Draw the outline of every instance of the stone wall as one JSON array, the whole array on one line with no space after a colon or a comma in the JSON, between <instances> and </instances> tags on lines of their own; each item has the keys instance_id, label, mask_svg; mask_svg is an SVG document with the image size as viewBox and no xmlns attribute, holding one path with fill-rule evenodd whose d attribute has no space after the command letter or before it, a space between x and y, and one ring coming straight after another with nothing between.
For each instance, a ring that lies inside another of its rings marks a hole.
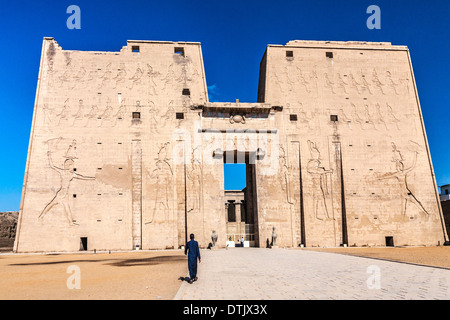
<instances>
[{"instance_id":1,"label":"stone wall","mask_svg":"<svg viewBox=\"0 0 450 320\"><path fill-rule=\"evenodd\" d=\"M15 248L19 252L80 250L80 242L87 242L87 250L112 249L116 250L180 248L187 234L194 233L201 247L208 246L213 229L218 233L218 247L226 246L226 225L223 166L229 156L247 164L247 178L253 182L247 186L254 218L255 245L263 246L276 229L278 247L315 246L385 246L387 238L393 237L395 245L436 245L449 239L442 223L442 215L408 47L381 43L292 41L285 45L268 45L261 62L258 102L209 102L200 43L189 42L130 41L118 52L95 52L63 50L53 38L44 38L38 83Z\"/></svg>"},{"instance_id":2,"label":"stone wall","mask_svg":"<svg viewBox=\"0 0 450 320\"><path fill-rule=\"evenodd\" d=\"M12 251L14 242L16 235L16 229L18 217L19 212L16 211L12 212L0 212L0 251Z\"/></svg>"},{"instance_id":3,"label":"stone wall","mask_svg":"<svg viewBox=\"0 0 450 320\"><path fill-rule=\"evenodd\" d=\"M447 233L450 239L450 201L442 201L441 204L443 212L443 215L447 232Z\"/></svg>"}]
</instances>

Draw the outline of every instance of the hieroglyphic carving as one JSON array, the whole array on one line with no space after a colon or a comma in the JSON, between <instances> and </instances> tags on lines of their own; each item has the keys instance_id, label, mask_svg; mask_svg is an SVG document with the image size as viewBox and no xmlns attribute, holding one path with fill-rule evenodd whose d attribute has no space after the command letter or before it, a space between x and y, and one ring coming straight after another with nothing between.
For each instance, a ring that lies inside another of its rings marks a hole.
<instances>
[{"instance_id":1,"label":"hieroglyphic carving","mask_svg":"<svg viewBox=\"0 0 450 320\"><path fill-rule=\"evenodd\" d=\"M77 73L73 78L73 83L74 81L75 86L80 87L82 87L84 83L84 78L87 74L87 73L86 69L82 66L81 66L79 71Z\"/></svg>"},{"instance_id":2,"label":"hieroglyphic carving","mask_svg":"<svg viewBox=\"0 0 450 320\"><path fill-rule=\"evenodd\" d=\"M166 125L170 123L171 119L174 119L175 111L173 104L173 100L171 100L168 104L166 112L162 115L160 119L160 123L161 127L166 127Z\"/></svg>"},{"instance_id":3,"label":"hieroglyphic carving","mask_svg":"<svg viewBox=\"0 0 450 320\"><path fill-rule=\"evenodd\" d=\"M173 64L168 65L168 69L166 75L162 79L163 83L163 87L162 89L163 91L166 90L166 87L173 87L176 77L175 73L173 69Z\"/></svg>"},{"instance_id":4,"label":"hieroglyphic carving","mask_svg":"<svg viewBox=\"0 0 450 320\"><path fill-rule=\"evenodd\" d=\"M409 92L409 82L408 77L400 78L396 81L390 71L386 71L385 77L386 79L385 84L381 81L377 70L373 68L368 82L367 75L362 71L360 72L359 81L353 72L343 74L339 72L333 73L325 72L322 79L324 87L330 90L332 94L337 94L339 91L345 94L351 93L347 90L350 88L358 94L363 94L366 92L373 94L371 87L377 88L385 96L387 87L391 88L397 96L400 94L400 87L406 87L405 91ZM306 93L312 93L317 91L317 74L314 67L309 73L309 82L306 75L302 69L297 66L294 69L292 66L284 65L282 73L275 69L272 73L275 82L279 87L280 91L283 93L285 89L292 91L295 85L303 88ZM284 81L280 81L279 73L283 74Z\"/></svg>"},{"instance_id":5,"label":"hieroglyphic carving","mask_svg":"<svg viewBox=\"0 0 450 320\"><path fill-rule=\"evenodd\" d=\"M56 171L60 177L60 185L52 199L44 208L39 215L37 219L42 220L51 210L51 209L58 205L62 205L66 217L70 225L74 225L71 208L69 202L70 197L69 193L70 185L73 179L86 180L93 180L96 178L79 174L74 171L74 160L77 159L76 154L76 140L73 140L65 153L65 159L62 168L53 164L52 153L50 145L57 145L62 139L60 136L59 138L51 139L46 142L50 148L47 152L48 161L50 168Z\"/></svg>"},{"instance_id":6,"label":"hieroglyphic carving","mask_svg":"<svg viewBox=\"0 0 450 320\"><path fill-rule=\"evenodd\" d=\"M156 167L149 176L156 186L154 194L154 201L150 220L145 223L148 224L157 221L161 222L168 221L171 205L170 201L172 198L173 176L173 172L169 161L167 148L169 144L169 141L160 145L159 150L155 163ZM162 219L156 216L162 212Z\"/></svg>"},{"instance_id":7,"label":"hieroglyphic carving","mask_svg":"<svg viewBox=\"0 0 450 320\"><path fill-rule=\"evenodd\" d=\"M274 72L273 70L272 74L274 78L274 82L278 87L278 88L283 95L285 93L285 89L283 83L279 74L280 72L276 69L278 68L274 67Z\"/></svg>"},{"instance_id":8,"label":"hieroglyphic carving","mask_svg":"<svg viewBox=\"0 0 450 320\"><path fill-rule=\"evenodd\" d=\"M78 103L78 109L74 115L72 115L73 119L72 126L75 126L79 121L83 120L84 110L83 101L81 98Z\"/></svg>"},{"instance_id":9,"label":"hieroglyphic carving","mask_svg":"<svg viewBox=\"0 0 450 320\"><path fill-rule=\"evenodd\" d=\"M190 182L190 186L189 191L190 191L188 212L194 211L194 212L200 209L201 180L201 161L199 153L201 153L201 146L197 146L197 147L193 149L192 153L191 162L191 168L187 172L187 177Z\"/></svg>"},{"instance_id":10,"label":"hieroglyphic carving","mask_svg":"<svg viewBox=\"0 0 450 320\"><path fill-rule=\"evenodd\" d=\"M346 95L347 93L347 92L346 88L347 84L342 77L340 73L337 73L337 86L338 88L342 89L342 90Z\"/></svg>"},{"instance_id":11,"label":"hieroglyphic carving","mask_svg":"<svg viewBox=\"0 0 450 320\"><path fill-rule=\"evenodd\" d=\"M378 176L378 180L391 179L396 179L398 183L400 197L401 199L401 212L403 216L406 216L407 209L408 203L412 203L418 208L420 212L427 216L430 214L424 207L414 194L411 187L408 183L408 174L414 170L416 166L417 160L417 156L420 149L420 145L413 141L409 141L409 145L408 148L413 154L412 164L406 168L405 165L405 160L400 150L398 150L396 144L393 142L391 143L393 155L391 162L395 162L396 172L388 173Z\"/></svg>"},{"instance_id":12,"label":"hieroglyphic carving","mask_svg":"<svg viewBox=\"0 0 450 320\"><path fill-rule=\"evenodd\" d=\"M297 79L299 84L304 88L306 92L310 93L311 92L311 88L310 90L309 85L310 83L306 80L304 75L303 74L301 69L297 67L296 67L298 72L297 73Z\"/></svg>"},{"instance_id":13,"label":"hieroglyphic carving","mask_svg":"<svg viewBox=\"0 0 450 320\"><path fill-rule=\"evenodd\" d=\"M353 129L352 128L351 124L352 120L344 111L343 108L340 108L338 113L339 117L339 119L341 119L343 123L346 123L349 129Z\"/></svg>"},{"instance_id":14,"label":"hieroglyphic carving","mask_svg":"<svg viewBox=\"0 0 450 320\"><path fill-rule=\"evenodd\" d=\"M403 92L409 94L409 80L408 76L394 78L392 72L387 70L384 76L385 80L381 81L376 68L374 68L371 73L362 71L357 75L352 71L344 74L340 72L333 73L325 72L321 78L324 87L328 89L334 94L338 93L338 90L345 94L351 93L348 90L349 88L358 94L363 94L367 92L372 95L372 88L377 88L382 95L386 95L386 89L389 88L398 96ZM288 91L292 91L295 85L302 89L307 93L313 93L317 91L317 73L314 67L309 73L308 81L305 71L298 66L291 66L285 65L281 71L274 68L272 74L275 82L279 87L280 92ZM283 81L281 81L280 74L283 75Z\"/></svg>"},{"instance_id":15,"label":"hieroglyphic carving","mask_svg":"<svg viewBox=\"0 0 450 320\"><path fill-rule=\"evenodd\" d=\"M134 86L142 84L141 83L141 81L144 74L143 70L138 66L134 74L129 80L131 80L131 82L128 87L130 89L132 89Z\"/></svg>"},{"instance_id":16,"label":"hieroglyphic carving","mask_svg":"<svg viewBox=\"0 0 450 320\"><path fill-rule=\"evenodd\" d=\"M90 70L88 73L88 75L86 81L84 83L84 87L87 88L92 85L92 84L97 78L97 70Z\"/></svg>"},{"instance_id":17,"label":"hieroglyphic carving","mask_svg":"<svg viewBox=\"0 0 450 320\"><path fill-rule=\"evenodd\" d=\"M307 130L312 133L316 133L319 128L318 120L316 116L315 116L317 113L317 109L308 108L312 111L306 112L305 109L300 101L298 111L296 112L298 120L295 123L296 129L301 130L309 129ZM289 105L288 103L288 107L289 109Z\"/></svg>"},{"instance_id":18,"label":"hieroglyphic carving","mask_svg":"<svg viewBox=\"0 0 450 320\"><path fill-rule=\"evenodd\" d=\"M178 82L181 83L186 86L189 81L192 81L192 79L189 74L187 68L187 63L185 58L183 58L181 64L182 65L180 75L177 79Z\"/></svg>"},{"instance_id":19,"label":"hieroglyphic carving","mask_svg":"<svg viewBox=\"0 0 450 320\"><path fill-rule=\"evenodd\" d=\"M389 130L387 125L384 119L383 114L381 110L381 107L378 102L375 106L376 112L375 110L375 114L373 117L374 126L377 130L379 127L380 126L382 126L384 129Z\"/></svg>"},{"instance_id":20,"label":"hieroglyphic carving","mask_svg":"<svg viewBox=\"0 0 450 320\"><path fill-rule=\"evenodd\" d=\"M370 129L372 129L377 130L374 120L373 121L372 116L369 109L369 105L365 103L364 108L365 126Z\"/></svg>"},{"instance_id":21,"label":"hieroglyphic carving","mask_svg":"<svg viewBox=\"0 0 450 320\"><path fill-rule=\"evenodd\" d=\"M72 73L71 70L70 71L68 67L67 69L65 69L62 75L58 77L59 81L59 85L60 87L64 86L65 83L69 81L70 78Z\"/></svg>"},{"instance_id":22,"label":"hieroglyphic carving","mask_svg":"<svg viewBox=\"0 0 450 320\"><path fill-rule=\"evenodd\" d=\"M86 117L85 127L89 126L92 123L96 123L98 115L98 111L99 111L97 106L95 105L93 105L90 110L88 114L84 115L85 119Z\"/></svg>"},{"instance_id":23,"label":"hieroglyphic carving","mask_svg":"<svg viewBox=\"0 0 450 320\"><path fill-rule=\"evenodd\" d=\"M70 117L70 108L68 104L69 99L66 99L66 100L62 109L60 113L55 116L59 117L58 124L59 125L60 125L62 120L66 120L67 121Z\"/></svg>"},{"instance_id":24,"label":"hieroglyphic carving","mask_svg":"<svg viewBox=\"0 0 450 320\"><path fill-rule=\"evenodd\" d=\"M365 121L359 116L357 108L355 104L354 103L350 103L352 107L351 115L352 123L356 123L363 129L364 129L364 125Z\"/></svg>"},{"instance_id":25,"label":"hieroglyphic carving","mask_svg":"<svg viewBox=\"0 0 450 320\"><path fill-rule=\"evenodd\" d=\"M383 95L385 94L384 90L383 89L384 84L380 81L377 73L376 69L373 69L372 76L372 81L376 87L380 90Z\"/></svg>"},{"instance_id":26,"label":"hieroglyphic carving","mask_svg":"<svg viewBox=\"0 0 450 320\"><path fill-rule=\"evenodd\" d=\"M387 102L385 109L378 103L374 104L364 104L364 109L360 111L354 102L350 102L351 112L345 112L343 108L339 109L340 118L342 122L347 123L349 128L353 130L352 124L358 125L363 130L369 129L380 130L398 130L400 129L399 125L400 121L394 112L392 107Z\"/></svg>"},{"instance_id":27,"label":"hieroglyphic carving","mask_svg":"<svg viewBox=\"0 0 450 320\"><path fill-rule=\"evenodd\" d=\"M113 88L117 88L119 84L122 84L126 78L127 74L126 68L124 63L120 63L118 71L116 75L113 79L115 82L115 84Z\"/></svg>"},{"instance_id":28,"label":"hieroglyphic carving","mask_svg":"<svg viewBox=\"0 0 450 320\"><path fill-rule=\"evenodd\" d=\"M400 120L395 116L393 109L388 103L386 103L387 111L387 117L388 121L390 124L394 124L398 130L400 129L399 124Z\"/></svg>"},{"instance_id":29,"label":"hieroglyphic carving","mask_svg":"<svg viewBox=\"0 0 450 320\"><path fill-rule=\"evenodd\" d=\"M311 175L312 179L312 191L313 197L314 215L317 220L327 220L331 219L328 211L327 202L327 197L329 194L328 188L327 175L333 173L332 169L328 170L321 166L320 153L315 143L309 140L308 139L308 144L311 156L310 160L308 161L307 168L307 172Z\"/></svg>"},{"instance_id":30,"label":"hieroglyphic carving","mask_svg":"<svg viewBox=\"0 0 450 320\"><path fill-rule=\"evenodd\" d=\"M77 149L76 144L77 146L77 142L74 138L72 141L72 142L67 149L65 153L65 158L68 159L73 160L78 159L77 154ZM60 139L62 138L57 138Z\"/></svg>"},{"instance_id":31,"label":"hieroglyphic carving","mask_svg":"<svg viewBox=\"0 0 450 320\"><path fill-rule=\"evenodd\" d=\"M290 204L294 204L293 195L292 193L293 191L291 183L290 172L287 159L286 152L283 146L280 146L279 151L279 161L281 177L280 184L281 182L281 188L283 191L286 197L286 202Z\"/></svg>"},{"instance_id":32,"label":"hieroglyphic carving","mask_svg":"<svg viewBox=\"0 0 450 320\"><path fill-rule=\"evenodd\" d=\"M113 126L116 126L118 122L123 120L127 112L127 109L124 103L125 101L125 99L122 99L121 102L120 106L116 114L114 115L115 121Z\"/></svg>"},{"instance_id":33,"label":"hieroglyphic carving","mask_svg":"<svg viewBox=\"0 0 450 320\"><path fill-rule=\"evenodd\" d=\"M325 82L325 87L329 88L333 94L337 93L334 91L334 82L330 79L328 74L326 73L324 74Z\"/></svg>"},{"instance_id":34,"label":"hieroglyphic carving","mask_svg":"<svg viewBox=\"0 0 450 320\"><path fill-rule=\"evenodd\" d=\"M106 69L103 73L99 78L100 79L100 83L98 84L98 88L102 88L102 87L106 86L111 77L112 73L111 68L111 63L108 63L107 67L106 65Z\"/></svg>"},{"instance_id":35,"label":"hieroglyphic carving","mask_svg":"<svg viewBox=\"0 0 450 320\"><path fill-rule=\"evenodd\" d=\"M146 75L148 79L148 84L149 94L152 95L157 95L157 91L156 89L157 85L155 81L155 78L159 77L160 73L158 72L153 71L153 67L149 64L147 64L147 70Z\"/></svg>"},{"instance_id":36,"label":"hieroglyphic carving","mask_svg":"<svg viewBox=\"0 0 450 320\"><path fill-rule=\"evenodd\" d=\"M43 108L42 106L44 120L44 124L47 125L51 125L52 123L53 114L53 110L49 108L47 103L44 103Z\"/></svg>"},{"instance_id":37,"label":"hieroglyphic carving","mask_svg":"<svg viewBox=\"0 0 450 320\"><path fill-rule=\"evenodd\" d=\"M103 126L105 122L106 123L111 123L111 119L113 111L113 109L110 104L110 100L108 97L107 105L104 111L100 114L99 118L101 119L101 122L99 126Z\"/></svg>"},{"instance_id":38,"label":"hieroglyphic carving","mask_svg":"<svg viewBox=\"0 0 450 320\"><path fill-rule=\"evenodd\" d=\"M359 90L360 83L357 81L352 73L351 72L348 76L348 83L351 89L352 87L359 95L361 92L360 88Z\"/></svg>"},{"instance_id":39,"label":"hieroglyphic carving","mask_svg":"<svg viewBox=\"0 0 450 320\"><path fill-rule=\"evenodd\" d=\"M293 88L296 83L296 81L297 79L293 69L289 66L284 66L284 72L286 81L285 83L287 87L288 92L294 91L293 90Z\"/></svg>"},{"instance_id":40,"label":"hieroglyphic carving","mask_svg":"<svg viewBox=\"0 0 450 320\"><path fill-rule=\"evenodd\" d=\"M387 81L386 80L387 85L391 87L394 91L397 96L399 93L397 89L397 87L399 84L394 82L394 80L392 78L391 73L390 71L386 71L386 75Z\"/></svg>"},{"instance_id":41,"label":"hieroglyphic carving","mask_svg":"<svg viewBox=\"0 0 450 320\"><path fill-rule=\"evenodd\" d=\"M361 92L366 91L366 90L370 93L368 94L373 94L370 88L370 85L367 80L364 74L362 74L361 77L361 90L362 88Z\"/></svg>"},{"instance_id":42,"label":"hieroglyphic carving","mask_svg":"<svg viewBox=\"0 0 450 320\"><path fill-rule=\"evenodd\" d=\"M314 66L309 75L310 83L310 88L309 92L312 92L313 94L317 94L318 90L318 76L316 70L316 66Z\"/></svg>"},{"instance_id":43,"label":"hieroglyphic carving","mask_svg":"<svg viewBox=\"0 0 450 320\"><path fill-rule=\"evenodd\" d=\"M158 133L158 119L157 119L159 111L156 107L153 101L149 101L149 105L150 123L150 132L154 133Z\"/></svg>"},{"instance_id":44,"label":"hieroglyphic carving","mask_svg":"<svg viewBox=\"0 0 450 320\"><path fill-rule=\"evenodd\" d=\"M405 76L400 78L399 81L399 85L401 86L401 90L402 94L409 97L410 95L410 84L409 75L407 74L405 74Z\"/></svg>"}]
</instances>

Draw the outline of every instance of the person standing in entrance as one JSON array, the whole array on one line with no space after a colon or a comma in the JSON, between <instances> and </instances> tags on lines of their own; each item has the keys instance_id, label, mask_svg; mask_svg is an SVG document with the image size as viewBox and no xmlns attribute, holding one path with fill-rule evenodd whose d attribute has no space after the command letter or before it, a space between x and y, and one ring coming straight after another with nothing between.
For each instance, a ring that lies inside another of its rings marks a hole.
<instances>
[{"instance_id":1,"label":"person standing in entrance","mask_svg":"<svg viewBox=\"0 0 450 320\"><path fill-rule=\"evenodd\" d=\"M200 251L199 249L198 242L194 240L194 234L190 234L190 240L187 244L185 250L185 256L187 253L188 257L188 265L190 277L189 283L193 283L193 281L197 281L198 280L197 275L197 258L199 263L201 263Z\"/></svg>"}]
</instances>

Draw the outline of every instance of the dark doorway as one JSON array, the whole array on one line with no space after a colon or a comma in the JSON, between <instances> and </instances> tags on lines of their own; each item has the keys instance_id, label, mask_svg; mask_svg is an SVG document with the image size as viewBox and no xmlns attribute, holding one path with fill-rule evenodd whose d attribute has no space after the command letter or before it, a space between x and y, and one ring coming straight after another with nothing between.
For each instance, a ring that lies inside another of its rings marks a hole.
<instances>
[{"instance_id":1,"label":"dark doorway","mask_svg":"<svg viewBox=\"0 0 450 320\"><path fill-rule=\"evenodd\" d=\"M80 240L80 251L87 251L87 237L81 237Z\"/></svg>"},{"instance_id":2,"label":"dark doorway","mask_svg":"<svg viewBox=\"0 0 450 320\"><path fill-rule=\"evenodd\" d=\"M394 240L392 236L386 236L385 238L387 248L388 247L394 247Z\"/></svg>"}]
</instances>

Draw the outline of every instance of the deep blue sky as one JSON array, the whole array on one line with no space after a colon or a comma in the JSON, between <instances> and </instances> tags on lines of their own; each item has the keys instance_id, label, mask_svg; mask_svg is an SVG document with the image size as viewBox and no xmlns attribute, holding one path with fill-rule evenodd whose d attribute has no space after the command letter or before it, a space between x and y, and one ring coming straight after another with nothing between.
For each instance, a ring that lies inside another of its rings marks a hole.
<instances>
[{"instance_id":1,"label":"deep blue sky","mask_svg":"<svg viewBox=\"0 0 450 320\"><path fill-rule=\"evenodd\" d=\"M292 39L311 40L338 40L387 41L399 45L407 45L410 50L438 186L450 183L449 157L450 153L446 134L449 123L448 109L450 101L450 1L380 1L350 0L342 1L300 0L291 1L231 0L184 1L166 0L125 1L65 0L43 1L30 0L26 1L2 1L0 8L0 28L2 32L0 56L1 70L0 75L1 101L0 173L0 211L15 210L19 208L32 116L42 42L44 36L53 36L64 49L118 51L125 45L127 39L183 41L201 41L208 87L215 89L210 92L212 101L233 101L252 102L256 101L260 60L267 44L284 44ZM66 27L67 7L74 4L81 8L81 30L70 30ZM366 26L367 15L366 10L373 3L381 8L381 30L369 30ZM227 188L235 189L241 187L233 185Z\"/></svg>"}]
</instances>

